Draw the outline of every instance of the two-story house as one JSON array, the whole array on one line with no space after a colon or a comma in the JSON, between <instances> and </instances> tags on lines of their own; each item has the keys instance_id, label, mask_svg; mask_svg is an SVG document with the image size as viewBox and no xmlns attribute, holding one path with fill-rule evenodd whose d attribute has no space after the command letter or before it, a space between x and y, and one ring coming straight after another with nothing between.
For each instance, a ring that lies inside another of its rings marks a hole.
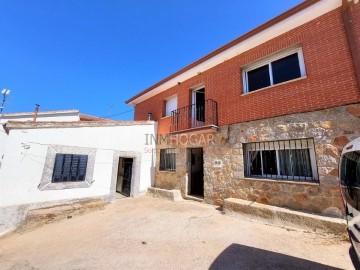
<instances>
[{"instance_id":1,"label":"two-story house","mask_svg":"<svg viewBox=\"0 0 360 270\"><path fill-rule=\"evenodd\" d=\"M157 159L155 181L155 187L169 189L180 189L184 197L199 198L210 204L222 205L223 199L233 197L283 207L339 217L343 211L338 185L338 167L340 150L348 141L360 136L360 53L360 4L353 0L307 0L277 17L265 23L182 69L129 99L127 103L135 107L135 120L145 120L149 117L158 122L158 140L151 140L149 144L156 142Z\"/></svg>"}]
</instances>

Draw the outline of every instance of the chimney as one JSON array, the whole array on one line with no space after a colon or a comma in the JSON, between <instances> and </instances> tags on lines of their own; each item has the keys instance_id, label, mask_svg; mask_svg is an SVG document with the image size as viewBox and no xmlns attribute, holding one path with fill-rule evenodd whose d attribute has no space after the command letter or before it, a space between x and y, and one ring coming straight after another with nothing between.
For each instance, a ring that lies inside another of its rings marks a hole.
<instances>
[{"instance_id":1,"label":"chimney","mask_svg":"<svg viewBox=\"0 0 360 270\"><path fill-rule=\"evenodd\" d=\"M39 111L39 107L40 105L39 104L35 104L35 110L34 115L33 122L36 123L38 111Z\"/></svg>"}]
</instances>

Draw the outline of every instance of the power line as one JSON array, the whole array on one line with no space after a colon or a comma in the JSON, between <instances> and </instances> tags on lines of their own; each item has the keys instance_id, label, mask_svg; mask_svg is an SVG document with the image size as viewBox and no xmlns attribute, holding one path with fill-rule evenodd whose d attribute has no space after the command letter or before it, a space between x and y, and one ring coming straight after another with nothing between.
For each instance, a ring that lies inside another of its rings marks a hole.
<instances>
[{"instance_id":1,"label":"power line","mask_svg":"<svg viewBox=\"0 0 360 270\"><path fill-rule=\"evenodd\" d=\"M116 114L99 117L102 118L110 118L116 116L121 115L134 111L134 109L133 109L126 111Z\"/></svg>"}]
</instances>

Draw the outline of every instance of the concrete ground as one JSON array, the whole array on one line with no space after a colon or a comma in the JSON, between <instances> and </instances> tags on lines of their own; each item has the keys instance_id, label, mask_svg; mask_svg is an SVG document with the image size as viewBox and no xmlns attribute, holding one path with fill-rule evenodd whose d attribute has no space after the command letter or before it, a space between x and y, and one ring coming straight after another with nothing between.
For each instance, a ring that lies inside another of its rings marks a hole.
<instances>
[{"instance_id":1,"label":"concrete ground","mask_svg":"<svg viewBox=\"0 0 360 270\"><path fill-rule=\"evenodd\" d=\"M27 231L12 234L0 239L0 269L197 269L354 269L349 254L350 243L323 234L282 228L224 215L212 206L190 201L174 202L145 196L138 198L130 198L120 199L103 210L75 217Z\"/></svg>"}]
</instances>

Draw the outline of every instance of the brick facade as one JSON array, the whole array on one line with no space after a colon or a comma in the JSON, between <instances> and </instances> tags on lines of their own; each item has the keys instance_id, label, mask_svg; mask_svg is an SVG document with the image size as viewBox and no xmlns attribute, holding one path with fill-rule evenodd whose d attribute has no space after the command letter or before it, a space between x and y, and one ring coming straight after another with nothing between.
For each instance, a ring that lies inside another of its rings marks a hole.
<instances>
[{"instance_id":1,"label":"brick facade","mask_svg":"<svg viewBox=\"0 0 360 270\"><path fill-rule=\"evenodd\" d=\"M167 97L178 94L178 108L188 106L191 101L190 89L199 84L205 84L205 99L212 99L218 102L220 126L234 123L261 119L283 115L329 108L359 102L360 95L350 50L343 24L341 9L339 8L246 52L208 70L199 75L192 78L136 105L135 120L143 120L147 118L148 111L152 113L155 121L159 120L163 114L163 100ZM245 65L285 49L296 44L301 44L304 56L307 77L302 79L271 87L248 94L243 95L242 77L241 70Z\"/></svg>"},{"instance_id":2,"label":"brick facade","mask_svg":"<svg viewBox=\"0 0 360 270\"><path fill-rule=\"evenodd\" d=\"M344 7L338 8L218 65L187 80L180 82L169 89L136 105L135 110L135 120L145 120L149 111L153 116L153 120L158 121L158 134L167 135L170 131L171 117L163 118L163 106L165 98L178 94L178 108L189 106L192 102L191 89L200 85L205 85L205 99L215 100L218 104L219 131L214 133L217 143L210 145L179 145L167 144L157 145L157 157L161 148L176 148L176 172L159 171L159 158L156 165L155 186L168 189L179 188L184 196L188 195L190 161L189 148L203 147L204 185L204 201L213 204L222 205L224 199L234 197L284 207L332 216L340 216L344 211L338 186L338 173L339 157L343 146L351 140L360 136L360 88L354 56L359 52L360 36L359 24L360 12L360 4L350 3L346 10L354 38L349 38L344 21ZM246 178L244 174L244 158L243 147L244 143L299 139L310 138L314 140L314 148L319 181L315 183ZM304 57L306 76L298 79L249 93L244 93L242 77L242 69L247 65L296 45L301 46ZM213 167L213 161L221 160L224 165L220 170Z\"/></svg>"}]
</instances>

